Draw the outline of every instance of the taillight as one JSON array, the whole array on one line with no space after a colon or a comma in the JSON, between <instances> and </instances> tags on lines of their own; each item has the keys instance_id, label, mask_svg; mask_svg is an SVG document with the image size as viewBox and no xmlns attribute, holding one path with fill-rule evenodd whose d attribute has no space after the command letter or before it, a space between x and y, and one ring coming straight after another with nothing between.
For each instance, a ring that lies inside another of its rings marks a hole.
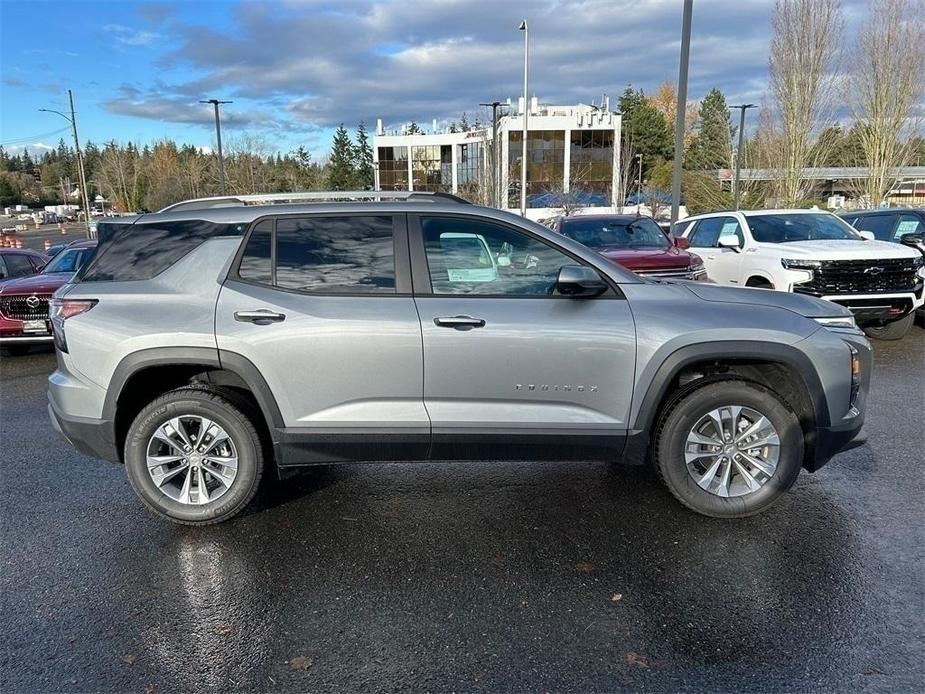
<instances>
[{"instance_id":1,"label":"taillight","mask_svg":"<svg viewBox=\"0 0 925 694\"><path fill-rule=\"evenodd\" d=\"M53 330L54 340L56 348L63 352L68 352L64 326L66 320L86 312L93 308L99 301L95 299L65 299L53 298L50 303L49 309Z\"/></svg>"}]
</instances>

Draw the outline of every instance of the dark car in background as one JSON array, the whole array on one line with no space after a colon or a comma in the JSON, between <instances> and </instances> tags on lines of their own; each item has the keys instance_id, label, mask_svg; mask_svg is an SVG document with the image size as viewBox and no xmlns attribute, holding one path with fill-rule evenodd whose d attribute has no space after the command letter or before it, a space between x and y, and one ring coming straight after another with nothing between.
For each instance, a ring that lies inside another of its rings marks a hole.
<instances>
[{"instance_id":1,"label":"dark car in background","mask_svg":"<svg viewBox=\"0 0 925 694\"><path fill-rule=\"evenodd\" d=\"M5 248L0 250L0 282L34 274L40 271L48 260L40 254L30 249L19 249Z\"/></svg>"},{"instance_id":2,"label":"dark car in background","mask_svg":"<svg viewBox=\"0 0 925 694\"><path fill-rule=\"evenodd\" d=\"M50 344L53 340L49 315L49 303L54 292L69 281L93 253L97 242L93 240L74 242L60 252L45 265L41 272L0 283L0 347L5 353L13 355L25 353L31 346L45 343Z\"/></svg>"},{"instance_id":3,"label":"dark car in background","mask_svg":"<svg viewBox=\"0 0 925 694\"><path fill-rule=\"evenodd\" d=\"M686 239L671 239L652 218L633 214L608 214L604 215L579 215L558 217L551 225L553 230L594 250L610 260L644 277L701 280L707 280L702 258L686 250L689 244Z\"/></svg>"},{"instance_id":4,"label":"dark car in background","mask_svg":"<svg viewBox=\"0 0 925 694\"><path fill-rule=\"evenodd\" d=\"M872 233L877 240L901 243L917 248L925 255L925 208L879 208L881 209L846 211L838 215L858 230Z\"/></svg>"}]
</instances>

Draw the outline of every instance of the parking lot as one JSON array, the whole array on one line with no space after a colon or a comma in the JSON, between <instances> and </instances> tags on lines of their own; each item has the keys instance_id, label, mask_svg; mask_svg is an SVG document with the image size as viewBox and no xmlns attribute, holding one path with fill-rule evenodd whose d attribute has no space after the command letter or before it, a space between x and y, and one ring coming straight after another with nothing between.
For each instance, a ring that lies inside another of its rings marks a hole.
<instances>
[{"instance_id":1,"label":"parking lot","mask_svg":"<svg viewBox=\"0 0 925 694\"><path fill-rule=\"evenodd\" d=\"M53 435L45 411L45 380L55 361L49 351L3 360L0 402L0 499L3 551L0 598L3 627L0 681L4 692L69 691L165 692L214 690L647 691L921 691L925 685L922 615L925 601L925 331L920 325L902 342L878 342L867 424L868 444L835 459L817 475L802 474L792 493L764 515L737 521L715 521L686 511L643 469L593 464L399 464L318 468L266 489L251 512L222 526L188 529L157 520L143 509L118 466L83 457Z\"/></svg>"}]
</instances>

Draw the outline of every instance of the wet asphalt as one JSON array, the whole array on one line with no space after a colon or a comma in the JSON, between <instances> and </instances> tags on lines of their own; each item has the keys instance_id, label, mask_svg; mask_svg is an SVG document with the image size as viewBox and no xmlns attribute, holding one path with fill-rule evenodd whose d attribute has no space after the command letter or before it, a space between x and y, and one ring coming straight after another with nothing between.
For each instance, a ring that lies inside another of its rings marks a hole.
<instances>
[{"instance_id":1,"label":"wet asphalt","mask_svg":"<svg viewBox=\"0 0 925 694\"><path fill-rule=\"evenodd\" d=\"M865 446L840 456L814 476L804 472L790 494L765 514L740 521L717 521L686 512L645 469L596 464L399 464L316 468L265 490L252 510L233 522L209 528L180 527L155 519L136 500L119 466L83 457L54 436L45 416L45 380L55 361L48 351L1 361L0 376L0 513L2 544L0 579L0 690L6 692L397 691L668 691L754 692L923 691L925 682L925 329L919 327L901 343L878 343Z\"/></svg>"}]
</instances>

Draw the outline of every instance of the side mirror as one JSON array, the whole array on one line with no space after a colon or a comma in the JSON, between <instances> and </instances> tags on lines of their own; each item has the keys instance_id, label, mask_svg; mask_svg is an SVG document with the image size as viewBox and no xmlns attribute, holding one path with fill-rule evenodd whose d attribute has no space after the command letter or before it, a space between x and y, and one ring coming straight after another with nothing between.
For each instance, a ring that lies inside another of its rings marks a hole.
<instances>
[{"instance_id":1,"label":"side mirror","mask_svg":"<svg viewBox=\"0 0 925 694\"><path fill-rule=\"evenodd\" d=\"M875 240L875 236L872 232L864 230L857 231L864 240L871 241Z\"/></svg>"},{"instance_id":2,"label":"side mirror","mask_svg":"<svg viewBox=\"0 0 925 694\"><path fill-rule=\"evenodd\" d=\"M585 266L575 265L565 265L560 268L557 279L556 286L558 293L574 298L589 298L598 296L608 290L608 285L594 269Z\"/></svg>"},{"instance_id":3,"label":"side mirror","mask_svg":"<svg viewBox=\"0 0 925 694\"><path fill-rule=\"evenodd\" d=\"M900 243L906 245L917 248L921 248L925 243L925 234L917 232L913 233L909 233L905 234L900 237Z\"/></svg>"},{"instance_id":4,"label":"side mirror","mask_svg":"<svg viewBox=\"0 0 925 694\"><path fill-rule=\"evenodd\" d=\"M673 245L677 248L683 250L689 249L691 244L688 238L684 237L675 237L673 240Z\"/></svg>"},{"instance_id":5,"label":"side mirror","mask_svg":"<svg viewBox=\"0 0 925 694\"><path fill-rule=\"evenodd\" d=\"M726 235L728 236L720 236L718 240L718 246L721 248L730 248L736 252L740 252L740 246L737 237Z\"/></svg>"}]
</instances>

